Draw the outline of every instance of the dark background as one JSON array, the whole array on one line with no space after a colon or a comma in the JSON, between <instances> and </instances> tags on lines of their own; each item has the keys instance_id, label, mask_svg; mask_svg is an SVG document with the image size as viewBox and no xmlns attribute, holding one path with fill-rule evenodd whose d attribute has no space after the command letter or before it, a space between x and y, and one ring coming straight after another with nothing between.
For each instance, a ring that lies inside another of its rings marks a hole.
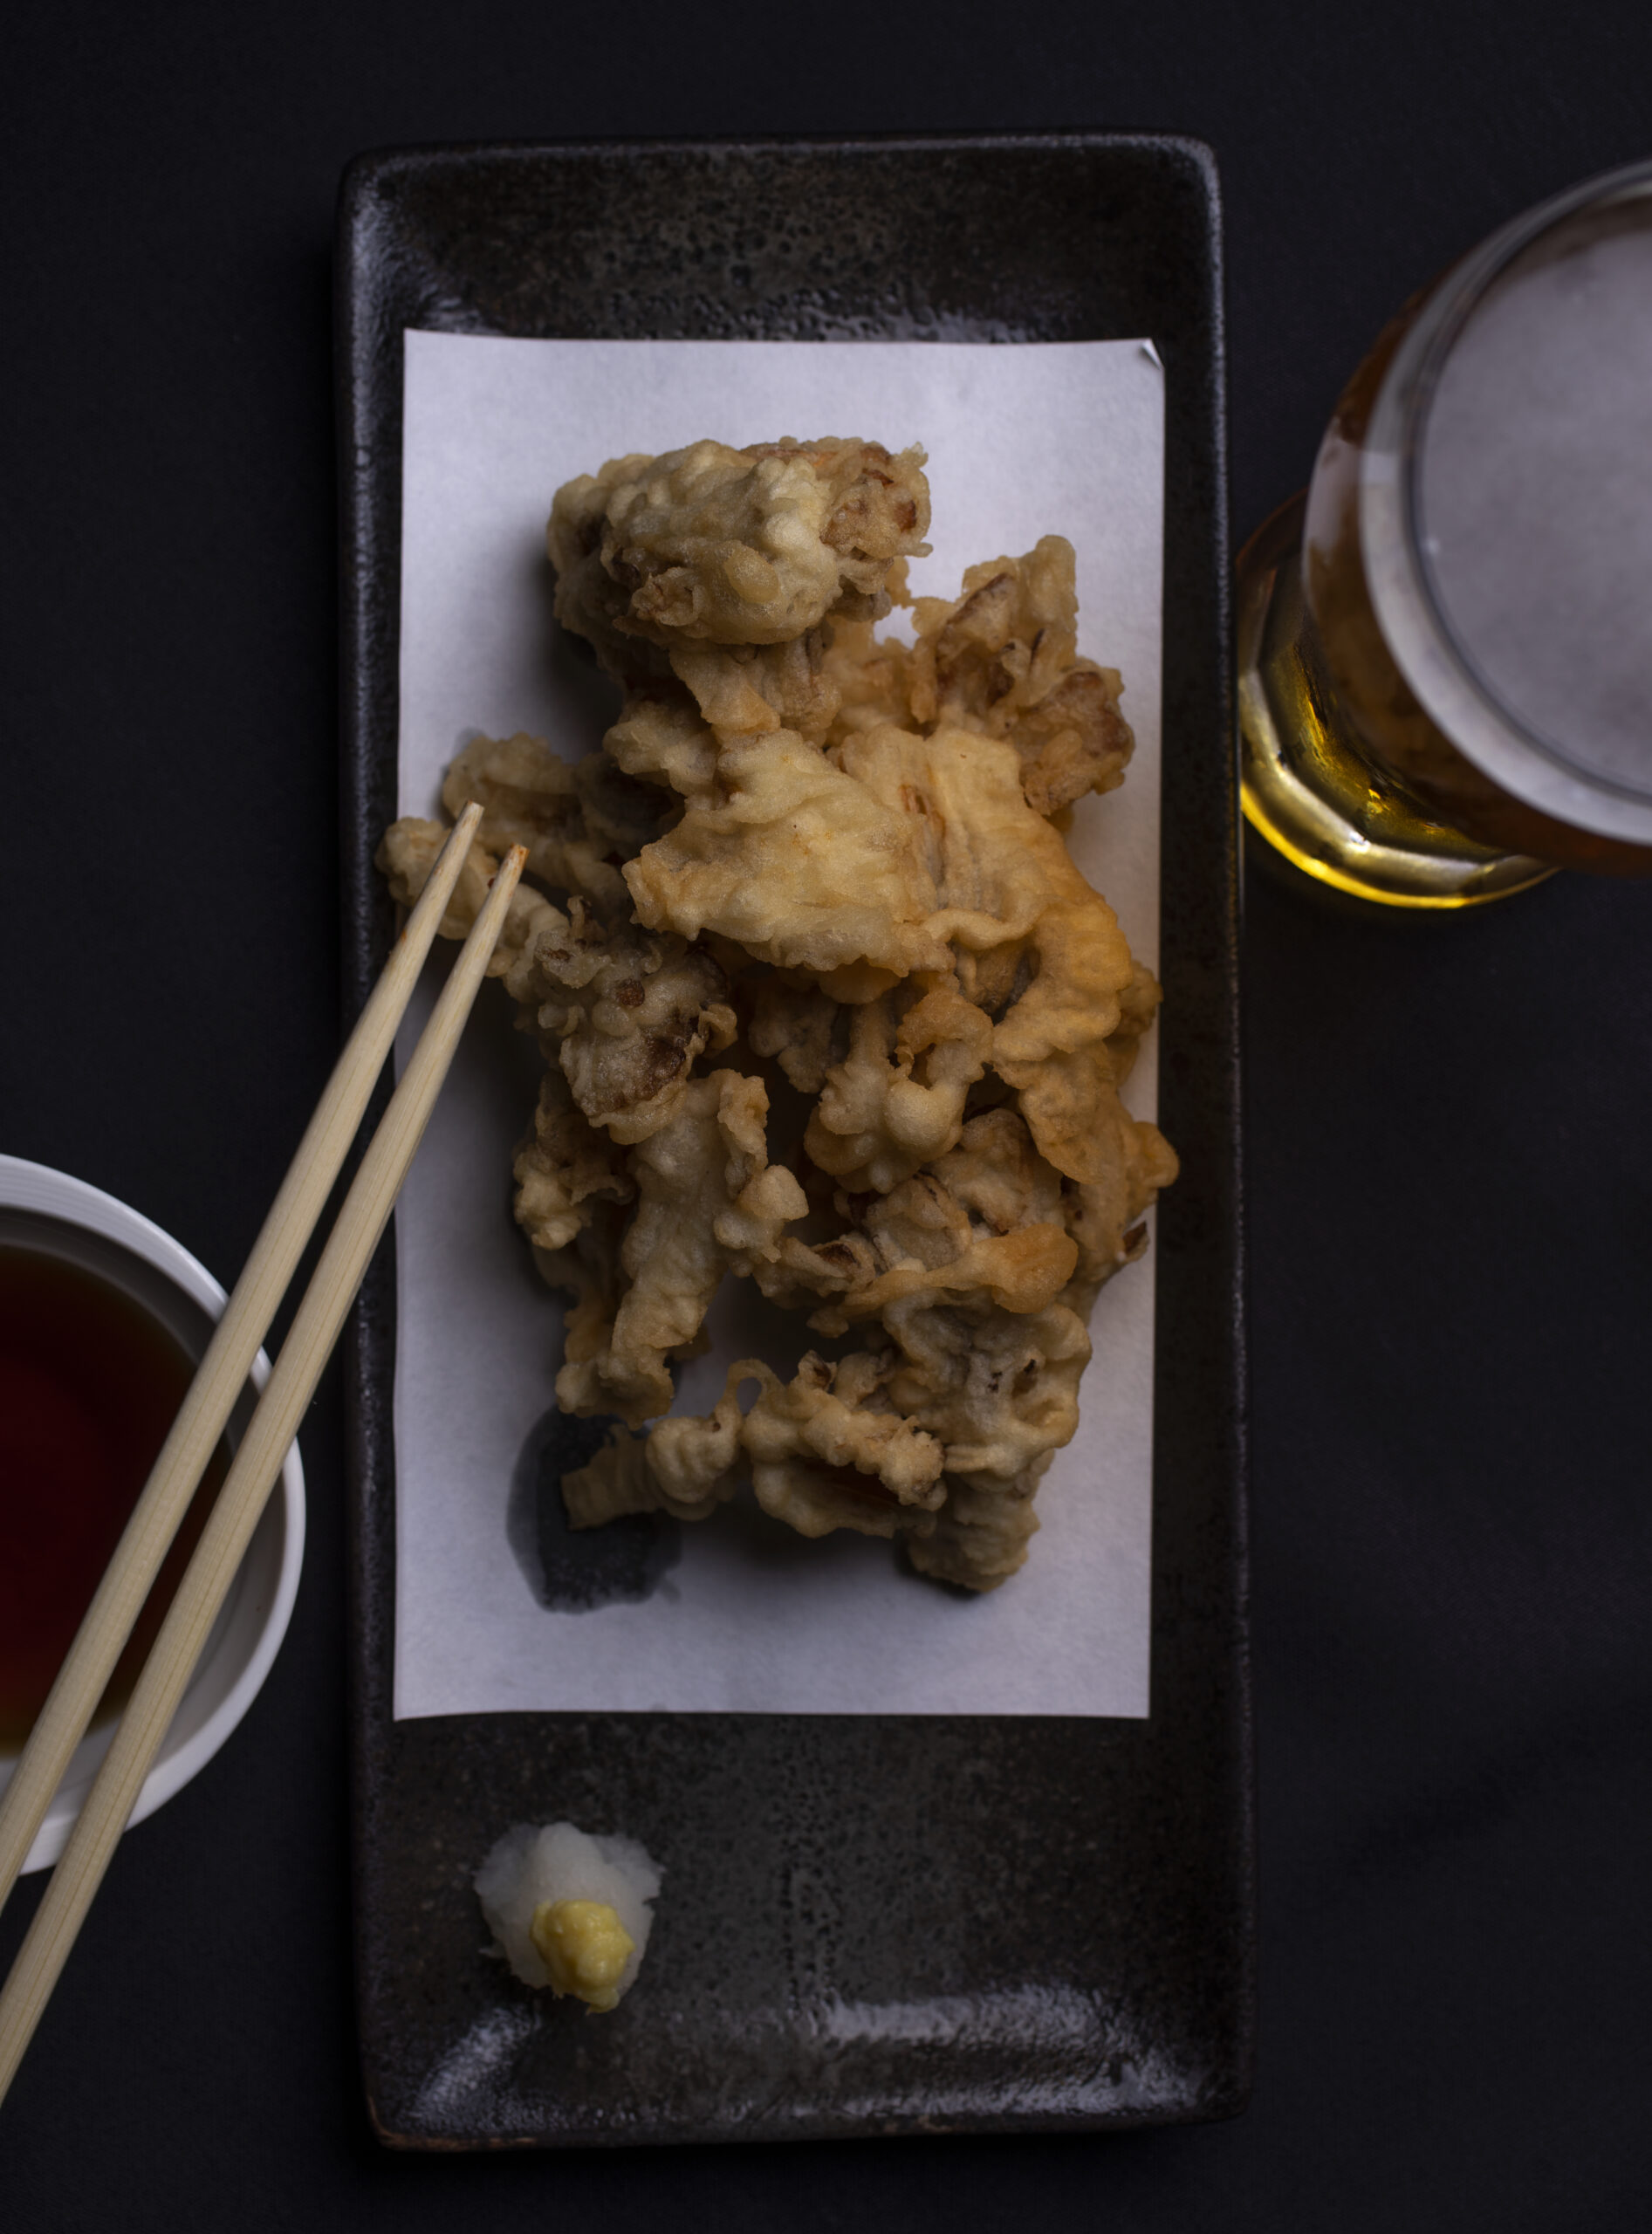
<instances>
[{"instance_id":1,"label":"dark background","mask_svg":"<svg viewBox=\"0 0 1652 2234\"><path fill-rule=\"evenodd\" d=\"M194 1785L127 1840L0 2118L0 2221L17 2229L602 2227L993 2227L1618 2230L1645 2209L1648 2179L1648 1645L1652 888L1566 877L1482 914L1418 922L1342 911L1251 874L1245 931L1256 1664L1262 1840L1262 2032L1254 2105L1231 2125L1082 2141L944 2141L493 2160L390 2156L370 2139L356 2080L350 1997L339 1388L330 1376L305 1429L311 1550L288 1645L241 1732ZM1176 130L1211 143L1226 194L1233 518L1241 533L1303 478L1342 377L1409 289L1508 214L1587 173L1652 152L1652 16L1635 0L1557 7L1406 1L1337 16L1286 4L1029 10L933 5L784 17L770 9L299 3L276 16L207 6L31 9L11 23L0 92L5 333L0 1148L74 1171L153 1216L227 1279L242 1260L336 1049L338 943L330 235L338 173L360 147L439 140L1069 127ZM0 1923L6 1961L38 1895L31 1880Z\"/></svg>"}]
</instances>

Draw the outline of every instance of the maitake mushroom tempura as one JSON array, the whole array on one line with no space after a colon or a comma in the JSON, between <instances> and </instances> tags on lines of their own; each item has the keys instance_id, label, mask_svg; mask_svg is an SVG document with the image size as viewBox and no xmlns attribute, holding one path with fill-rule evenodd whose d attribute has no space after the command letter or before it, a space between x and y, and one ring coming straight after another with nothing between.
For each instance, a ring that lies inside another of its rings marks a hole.
<instances>
[{"instance_id":1,"label":"maitake mushroom tempura","mask_svg":"<svg viewBox=\"0 0 1652 2234\"><path fill-rule=\"evenodd\" d=\"M905 560L923 553L930 507L922 453L826 438L622 458L558 491L548 530L560 621L588 641L624 698L600 748L572 764L527 735L471 743L448 772L444 807L480 800L486 817L443 932L468 929L499 850L524 843L530 865L493 963L547 1059L536 1115L515 1162L516 1213L547 1280L572 1293L559 1405L624 1423L563 1491L576 1527L648 1509L702 1519L748 1479L762 1508L808 1537L843 1527L900 1539L919 1571L977 1591L995 1587L1025 1562L1038 1481L1075 1429L1090 1309L1102 1284L1146 1247L1141 1216L1177 1167L1157 1128L1127 1114L1118 1093L1161 996L1062 839L1072 803L1121 783L1134 740L1119 711L1120 675L1077 654L1073 552L1061 538L968 570L957 601L908 598ZM670 1416L674 1360L696 1353L710 1302L726 1275L749 1279L821 1338L786 1382L760 1361L737 1362L708 1416ZM378 855L398 901L415 900L447 833L437 822L400 820ZM874 633L894 602L911 606L914 646Z\"/></svg>"}]
</instances>

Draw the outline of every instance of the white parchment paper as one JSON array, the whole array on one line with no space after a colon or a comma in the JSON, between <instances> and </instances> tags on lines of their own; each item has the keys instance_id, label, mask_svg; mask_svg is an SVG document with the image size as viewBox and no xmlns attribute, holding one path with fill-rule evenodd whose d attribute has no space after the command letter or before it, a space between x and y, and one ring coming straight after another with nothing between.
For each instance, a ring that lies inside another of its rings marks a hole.
<instances>
[{"instance_id":1,"label":"white parchment paper","mask_svg":"<svg viewBox=\"0 0 1652 2234\"><path fill-rule=\"evenodd\" d=\"M1079 1432L1044 1480L1029 1564L997 1592L970 1602L907 1573L889 1543L843 1532L813 1543L737 1506L682 1531L681 1559L646 1600L566 1614L540 1605L507 1537L507 1508L524 1446L553 1402L562 1318L510 1217L510 1157L533 1108L538 1059L497 987L486 987L398 1210L396 1717L513 1710L1142 1715L1148 1711L1154 1255L1112 1281L1096 1305ZM435 814L444 767L471 734L531 730L575 757L599 742L614 699L552 623L544 526L556 486L624 451L663 451L708 435L730 443L838 433L928 449L934 554L911 568L915 592L956 597L963 567L1063 532L1077 549L1081 650L1121 670L1137 749L1122 791L1080 802L1070 845L1081 867L1114 906L1135 953L1157 960L1163 382L1157 355L1143 342L1046 345L538 341L407 333L399 779L401 813ZM709 1409L731 1359L774 1339L774 1319L748 1283L728 1282L712 1317L715 1352L681 1370L678 1410ZM1155 1033L1148 1042L1126 1096L1138 1115L1155 1112ZM403 1060L429 1010L430 978L401 1037Z\"/></svg>"}]
</instances>

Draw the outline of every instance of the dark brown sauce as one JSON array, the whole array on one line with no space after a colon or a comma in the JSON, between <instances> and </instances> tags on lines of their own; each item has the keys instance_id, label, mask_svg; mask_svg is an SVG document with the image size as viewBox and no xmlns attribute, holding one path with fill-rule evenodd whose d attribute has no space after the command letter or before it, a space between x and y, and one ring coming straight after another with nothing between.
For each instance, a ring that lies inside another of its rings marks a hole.
<instances>
[{"instance_id":1,"label":"dark brown sauce","mask_svg":"<svg viewBox=\"0 0 1652 2234\"><path fill-rule=\"evenodd\" d=\"M42 1706L193 1377L194 1365L175 1336L122 1290L80 1266L36 1251L0 1245L0 1751L20 1748ZM228 1451L221 1443L126 1648L99 1710L99 1721L118 1711L128 1696L228 1469Z\"/></svg>"}]
</instances>

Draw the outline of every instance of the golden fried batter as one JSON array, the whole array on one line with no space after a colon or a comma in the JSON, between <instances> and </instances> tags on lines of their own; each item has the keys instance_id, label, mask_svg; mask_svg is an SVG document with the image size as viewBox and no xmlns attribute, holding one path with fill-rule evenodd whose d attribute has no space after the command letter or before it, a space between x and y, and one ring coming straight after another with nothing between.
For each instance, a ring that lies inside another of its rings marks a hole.
<instances>
[{"instance_id":1,"label":"golden fried batter","mask_svg":"<svg viewBox=\"0 0 1652 2234\"><path fill-rule=\"evenodd\" d=\"M913 608L917 640L914 648L874 641L869 623L840 628L825 661L828 686L839 699L838 730L844 735L886 722L924 732L940 725L973 730L1009 741L1016 750L1027 802L1040 814L1052 815L1088 791L1107 791L1121 783L1134 740L1119 709L1121 677L1077 654L1073 552L1066 538L1046 535L1030 554L990 561L967 570L959 600L919 599Z\"/></svg>"},{"instance_id":2,"label":"golden fried batter","mask_svg":"<svg viewBox=\"0 0 1652 2234\"><path fill-rule=\"evenodd\" d=\"M725 1070L693 1082L681 1092L673 1117L637 1145L629 1161L638 1205L619 1254L623 1281L603 1340L594 1326L577 1358L572 1344L557 1383L559 1403L574 1414L614 1414L634 1426L668 1409L674 1391L666 1360L695 1343L724 1272L747 1273L777 1254L782 1228L807 1208L798 1179L784 1166L768 1164L764 1128L768 1099L761 1080Z\"/></svg>"},{"instance_id":3,"label":"golden fried batter","mask_svg":"<svg viewBox=\"0 0 1652 2234\"><path fill-rule=\"evenodd\" d=\"M558 579L557 613L565 626L588 638L617 675L639 671L635 641L664 648L696 644L751 647L789 644L814 629L832 611L875 612L893 560L923 551L929 502L918 451L893 457L878 444L850 440L785 441L736 450L708 439L658 457L627 456L566 485L555 497L547 543Z\"/></svg>"},{"instance_id":4,"label":"golden fried batter","mask_svg":"<svg viewBox=\"0 0 1652 2234\"><path fill-rule=\"evenodd\" d=\"M890 982L915 968L945 966L945 945L923 928L933 904L933 886L915 853L908 819L795 733L778 730L761 737L735 737L722 741L716 764L719 803L689 807L672 831L627 865L626 878L639 921L694 938L709 929L735 942L754 959L826 975L857 963L871 964Z\"/></svg>"},{"instance_id":5,"label":"golden fried batter","mask_svg":"<svg viewBox=\"0 0 1652 2234\"><path fill-rule=\"evenodd\" d=\"M531 1129L515 1157L516 1211L545 1278L571 1294L558 1397L566 1410L614 1418L607 1448L562 1486L574 1526L651 1509L702 1520L748 1483L760 1507L806 1537L843 1527L899 1540L920 1572L975 1590L993 1589L1025 1560L1038 1480L1076 1427L1089 1311L1102 1283L1146 1249L1145 1212L1177 1168L1163 1137L1118 1098L1160 991L1068 853L1059 827L1075 798L1119 784L1131 750L1117 673L1079 654L1073 549L1059 537L968 571L957 600L917 600L913 645L874 634L929 523L921 454L825 439L624 457L558 491L548 531L560 620L592 642L626 698L600 750L570 765L530 737L473 740L449 770L443 806L480 799L485 818L442 931L462 936L479 907L496 852L520 841L531 854L494 965L548 1063ZM725 1274L745 1278L845 1354L804 1353L790 1381L753 1359L736 1363L709 1415L672 1415L674 1361L706 1347L705 1316ZM399 901L417 896L446 830L408 819L387 832L378 858Z\"/></svg>"},{"instance_id":6,"label":"golden fried batter","mask_svg":"<svg viewBox=\"0 0 1652 2234\"><path fill-rule=\"evenodd\" d=\"M566 930L546 929L530 941L505 981L548 1057L556 1059L584 1115L618 1141L632 1144L650 1137L675 1114L698 1056L728 1047L737 1027L724 972L709 954L672 935L655 935L627 922L606 928L575 901Z\"/></svg>"},{"instance_id":7,"label":"golden fried batter","mask_svg":"<svg viewBox=\"0 0 1652 2234\"><path fill-rule=\"evenodd\" d=\"M406 818L389 827L375 853L374 860L399 905L410 908L420 896L449 833L449 826L417 818ZM488 966L488 976L505 976L539 930L566 926L568 919L541 894L520 881L511 897L504 928ZM486 827L485 816L439 926L439 935L453 939L465 938L481 910L499 864L480 832Z\"/></svg>"}]
</instances>

